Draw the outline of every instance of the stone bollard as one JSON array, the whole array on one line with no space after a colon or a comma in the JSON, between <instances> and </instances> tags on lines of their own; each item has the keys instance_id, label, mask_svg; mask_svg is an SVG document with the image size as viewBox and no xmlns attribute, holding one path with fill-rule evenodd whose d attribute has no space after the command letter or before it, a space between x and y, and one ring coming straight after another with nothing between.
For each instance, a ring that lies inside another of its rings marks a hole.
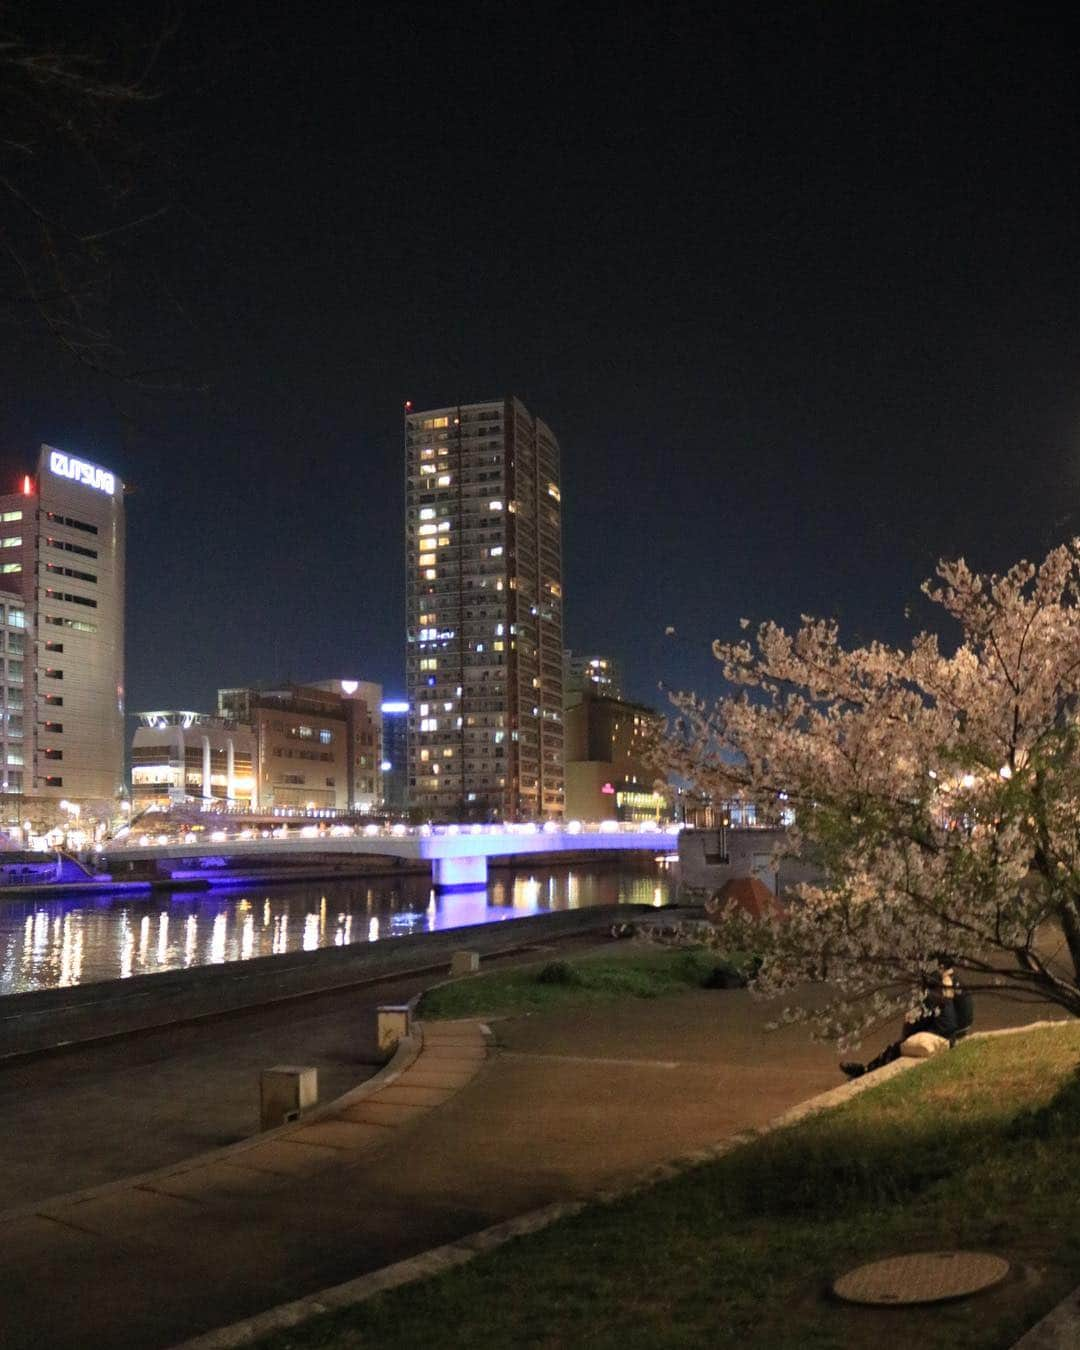
<instances>
[{"instance_id":1,"label":"stone bollard","mask_svg":"<svg viewBox=\"0 0 1080 1350\"><path fill-rule=\"evenodd\" d=\"M450 972L452 977L458 977L478 973L480 966L480 953L473 950L460 950L452 953L451 968Z\"/></svg>"},{"instance_id":2,"label":"stone bollard","mask_svg":"<svg viewBox=\"0 0 1080 1350\"><path fill-rule=\"evenodd\" d=\"M377 1008L377 1035L378 1047L381 1052L391 1055L396 1049L399 1041L411 1034L411 1010L408 1004L401 1005L382 1005Z\"/></svg>"},{"instance_id":3,"label":"stone bollard","mask_svg":"<svg viewBox=\"0 0 1080 1350\"><path fill-rule=\"evenodd\" d=\"M299 1119L301 1112L315 1105L318 1100L317 1071L316 1067L279 1065L263 1071L260 1078L260 1128L266 1131Z\"/></svg>"}]
</instances>

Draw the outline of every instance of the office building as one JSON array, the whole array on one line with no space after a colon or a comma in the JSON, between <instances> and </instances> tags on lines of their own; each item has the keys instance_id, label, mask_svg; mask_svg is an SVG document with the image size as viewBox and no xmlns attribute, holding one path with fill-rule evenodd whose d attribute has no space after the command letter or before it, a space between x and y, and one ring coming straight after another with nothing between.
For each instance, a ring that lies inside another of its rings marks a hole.
<instances>
[{"instance_id":1,"label":"office building","mask_svg":"<svg viewBox=\"0 0 1080 1350\"><path fill-rule=\"evenodd\" d=\"M218 690L218 715L251 728L255 740L256 802L257 808L330 809L345 812L374 810L378 800L378 725L365 700L337 690L308 685L291 685L284 689L265 691L248 688Z\"/></svg>"},{"instance_id":2,"label":"office building","mask_svg":"<svg viewBox=\"0 0 1080 1350\"><path fill-rule=\"evenodd\" d=\"M671 818L669 797L655 786L662 775L651 761L650 752L662 726L662 716L646 706L593 693L591 683L587 679L583 692L570 698L565 717L566 743L566 812L569 819L582 820L653 821Z\"/></svg>"},{"instance_id":3,"label":"office building","mask_svg":"<svg viewBox=\"0 0 1080 1350\"><path fill-rule=\"evenodd\" d=\"M408 717L409 705L407 700L387 700L381 704L382 724L381 766L384 810L393 815L404 815L409 809L408 788Z\"/></svg>"},{"instance_id":4,"label":"office building","mask_svg":"<svg viewBox=\"0 0 1080 1350\"><path fill-rule=\"evenodd\" d=\"M377 811L381 806L383 794L381 761L382 725L382 687L377 683L352 679L332 679L309 683L307 687L335 693L343 699L359 701L364 710L349 720L349 756L351 768L349 795L349 809L367 812Z\"/></svg>"},{"instance_id":5,"label":"office building","mask_svg":"<svg viewBox=\"0 0 1080 1350\"><path fill-rule=\"evenodd\" d=\"M528 820L563 816L563 689L560 449L550 429L514 397L486 402L414 413L407 404L405 419L407 483L407 679L409 708L408 791L412 808L434 819Z\"/></svg>"},{"instance_id":6,"label":"office building","mask_svg":"<svg viewBox=\"0 0 1080 1350\"><path fill-rule=\"evenodd\" d=\"M132 805L137 810L150 805L166 806L191 800L214 801L242 808L253 807L255 794L255 740L251 729L226 718L193 711L170 710L140 713L132 744Z\"/></svg>"},{"instance_id":7,"label":"office building","mask_svg":"<svg viewBox=\"0 0 1080 1350\"><path fill-rule=\"evenodd\" d=\"M0 792L3 798L3 820L8 823L21 824L25 775L33 764L32 705L32 685L29 717L27 713L26 666L27 643L33 641L32 632L27 635L27 609L22 598L7 594L0 596L0 639L3 649L0 659L0 693L2 700L0 711Z\"/></svg>"},{"instance_id":8,"label":"office building","mask_svg":"<svg viewBox=\"0 0 1080 1350\"><path fill-rule=\"evenodd\" d=\"M23 797L47 803L104 804L114 801L124 788L124 695L125 546L124 485L113 472L63 451L42 446L35 477L25 476L21 492L0 496L0 598L7 610L5 720L8 734L17 715L21 677L23 738L20 752L9 733L4 740L8 791L14 791L20 768ZM12 613L23 614L23 653L17 653L19 632L9 627Z\"/></svg>"},{"instance_id":9,"label":"office building","mask_svg":"<svg viewBox=\"0 0 1080 1350\"><path fill-rule=\"evenodd\" d=\"M564 698L568 700L571 695L582 693L587 686L596 694L615 699L621 698L621 683L619 669L613 658L599 655L583 655L566 650L564 664Z\"/></svg>"}]
</instances>

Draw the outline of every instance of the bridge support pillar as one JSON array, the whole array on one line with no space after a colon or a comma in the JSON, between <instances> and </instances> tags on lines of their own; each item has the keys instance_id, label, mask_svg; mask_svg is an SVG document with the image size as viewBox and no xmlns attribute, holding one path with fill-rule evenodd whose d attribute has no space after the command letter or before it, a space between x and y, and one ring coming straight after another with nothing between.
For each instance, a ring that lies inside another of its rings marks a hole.
<instances>
[{"instance_id":1,"label":"bridge support pillar","mask_svg":"<svg viewBox=\"0 0 1080 1350\"><path fill-rule=\"evenodd\" d=\"M487 859L485 855L461 857L447 857L433 859L433 883L437 891L466 890L484 889L487 885Z\"/></svg>"}]
</instances>

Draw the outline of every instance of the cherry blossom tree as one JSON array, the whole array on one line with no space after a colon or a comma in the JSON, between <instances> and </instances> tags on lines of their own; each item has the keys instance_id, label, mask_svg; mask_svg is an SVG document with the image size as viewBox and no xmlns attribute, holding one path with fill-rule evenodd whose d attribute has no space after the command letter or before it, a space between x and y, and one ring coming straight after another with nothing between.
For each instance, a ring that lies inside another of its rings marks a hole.
<instances>
[{"instance_id":1,"label":"cherry blossom tree","mask_svg":"<svg viewBox=\"0 0 1080 1350\"><path fill-rule=\"evenodd\" d=\"M879 643L845 648L836 623L804 617L793 636L771 621L760 625L754 639L713 644L732 694L711 704L690 693L673 697L680 714L667 741L668 766L701 790L755 801L760 817L786 806L796 813L784 850L818 865L822 881L796 887L784 918L755 923L731 914L716 933L719 944L760 952L764 961L753 985L764 995L788 994L811 981L826 985L825 1002L788 1009L784 1020L812 1020L817 1033L850 1045L871 1023L920 1003L923 976L942 952L952 953L970 991L991 988L1015 998L1080 1012L1080 591L1080 538L1053 550L1038 567L1022 561L1002 575L976 573L963 561L943 561L923 590L959 631L955 647L924 631L905 650Z\"/></svg>"}]
</instances>

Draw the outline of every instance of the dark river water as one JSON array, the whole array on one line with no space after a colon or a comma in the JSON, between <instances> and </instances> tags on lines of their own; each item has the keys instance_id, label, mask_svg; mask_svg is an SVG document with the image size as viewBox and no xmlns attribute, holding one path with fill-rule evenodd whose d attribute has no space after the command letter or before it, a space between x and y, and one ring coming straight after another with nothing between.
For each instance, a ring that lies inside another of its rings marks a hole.
<instances>
[{"instance_id":1,"label":"dark river water","mask_svg":"<svg viewBox=\"0 0 1080 1350\"><path fill-rule=\"evenodd\" d=\"M397 936L561 910L616 903L663 904L674 898L674 875L661 863L634 864L624 861L581 868L493 870L487 890L436 895L426 877L360 878L322 883L283 883L209 892L177 892L145 898L72 897L49 900L0 901L0 994L79 984L322 947L390 940Z\"/></svg>"}]
</instances>

